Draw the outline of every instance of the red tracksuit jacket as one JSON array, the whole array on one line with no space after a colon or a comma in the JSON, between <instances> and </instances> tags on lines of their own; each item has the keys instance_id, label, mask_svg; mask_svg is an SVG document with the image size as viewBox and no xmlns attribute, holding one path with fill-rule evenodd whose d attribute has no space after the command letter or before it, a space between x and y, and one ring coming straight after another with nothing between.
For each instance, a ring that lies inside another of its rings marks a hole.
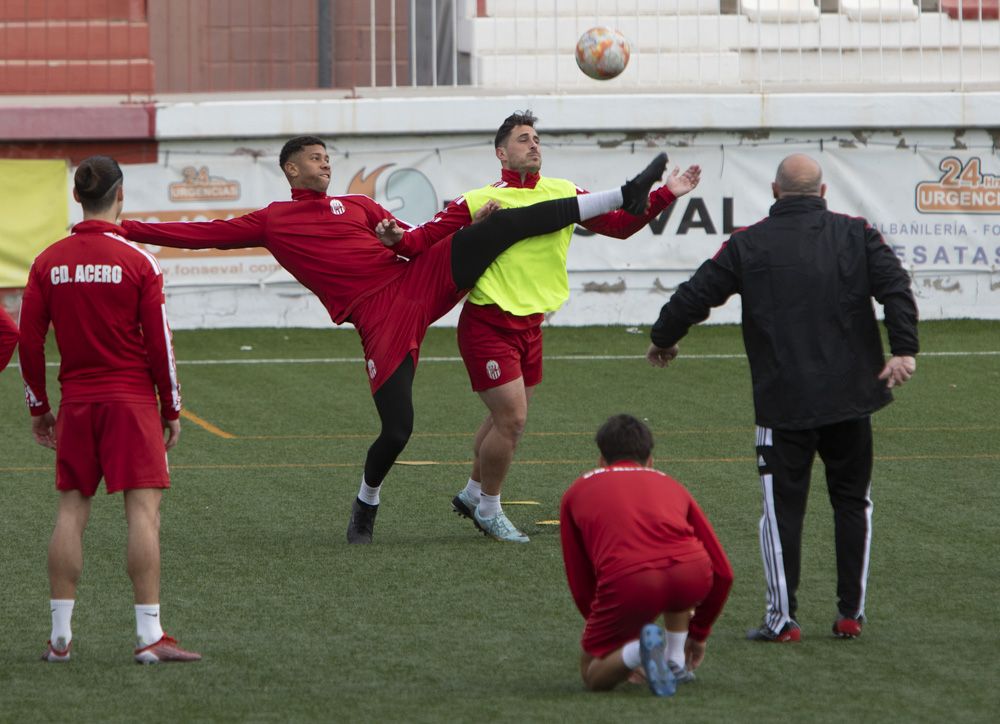
<instances>
[{"instance_id":1,"label":"red tracksuit jacket","mask_svg":"<svg viewBox=\"0 0 1000 724\"><path fill-rule=\"evenodd\" d=\"M74 402L155 402L158 390L161 415L166 419L177 419L182 404L164 303L162 274L154 257L123 238L120 226L100 220L88 220L75 225L70 236L48 247L33 262L21 306L20 362L28 406L34 417L50 411L46 390L44 343L51 320L61 356L59 377L63 404Z\"/></svg>"},{"instance_id":2,"label":"red tracksuit jacket","mask_svg":"<svg viewBox=\"0 0 1000 724\"><path fill-rule=\"evenodd\" d=\"M599 581L613 580L638 570L659 567L696 558L708 553L713 569L713 585L709 594L696 609L689 627L691 638L698 640L706 639L726 600L733 580L731 565L709 522L691 495L681 484L659 471L623 461L590 472L578 478L563 495L560 512L560 527L564 561L570 589L578 608L586 619L589 614Z\"/></svg>"}]
</instances>

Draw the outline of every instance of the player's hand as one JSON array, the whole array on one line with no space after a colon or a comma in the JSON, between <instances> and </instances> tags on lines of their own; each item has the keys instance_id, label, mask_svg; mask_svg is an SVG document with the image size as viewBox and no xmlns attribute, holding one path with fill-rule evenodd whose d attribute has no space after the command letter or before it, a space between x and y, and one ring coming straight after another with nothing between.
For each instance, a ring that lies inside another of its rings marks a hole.
<instances>
[{"instance_id":1,"label":"player's hand","mask_svg":"<svg viewBox=\"0 0 1000 724\"><path fill-rule=\"evenodd\" d=\"M384 246L389 247L395 246L403 237L404 231L396 222L394 219L383 219L376 224L374 231L379 240Z\"/></svg>"},{"instance_id":2,"label":"player's hand","mask_svg":"<svg viewBox=\"0 0 1000 724\"><path fill-rule=\"evenodd\" d=\"M51 449L56 449L55 418L51 412L38 416L32 417L32 433L35 440L38 444Z\"/></svg>"},{"instance_id":3,"label":"player's hand","mask_svg":"<svg viewBox=\"0 0 1000 724\"><path fill-rule=\"evenodd\" d=\"M881 373L879 375L878 379L885 380L888 388L900 386L909 380L915 372L916 366L915 358L911 356L893 356L887 362Z\"/></svg>"},{"instance_id":4,"label":"player's hand","mask_svg":"<svg viewBox=\"0 0 1000 724\"><path fill-rule=\"evenodd\" d=\"M693 671L699 667L704 659L706 648L706 641L695 641L689 636L686 641L685 646L685 666L689 671Z\"/></svg>"},{"instance_id":5,"label":"player's hand","mask_svg":"<svg viewBox=\"0 0 1000 724\"><path fill-rule=\"evenodd\" d=\"M179 439L181 428L179 419L167 420L161 417L161 420L163 427L167 434L165 445L165 449L168 451L174 447L175 447Z\"/></svg>"},{"instance_id":6,"label":"player's hand","mask_svg":"<svg viewBox=\"0 0 1000 724\"><path fill-rule=\"evenodd\" d=\"M678 198L688 193L699 185L701 172L700 166L696 165L692 165L681 174L679 167L675 167L667 179L665 186Z\"/></svg>"},{"instance_id":7,"label":"player's hand","mask_svg":"<svg viewBox=\"0 0 1000 724\"><path fill-rule=\"evenodd\" d=\"M661 348L652 343L646 352L646 357L650 364L654 366L663 368L668 366L670 362L674 360L677 356L679 351L678 346L674 345L668 348Z\"/></svg>"},{"instance_id":8,"label":"player's hand","mask_svg":"<svg viewBox=\"0 0 1000 724\"><path fill-rule=\"evenodd\" d=\"M495 211L501 209L501 207L496 201L491 199L486 202L483 206L479 208L473 216L472 222L475 223L482 221Z\"/></svg>"}]
</instances>

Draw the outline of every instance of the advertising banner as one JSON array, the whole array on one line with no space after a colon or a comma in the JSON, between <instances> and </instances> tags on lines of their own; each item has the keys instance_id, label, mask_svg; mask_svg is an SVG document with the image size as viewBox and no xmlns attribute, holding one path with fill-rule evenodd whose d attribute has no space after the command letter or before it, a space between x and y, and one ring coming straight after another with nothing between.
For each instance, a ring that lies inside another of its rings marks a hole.
<instances>
[{"instance_id":1,"label":"advertising banner","mask_svg":"<svg viewBox=\"0 0 1000 724\"><path fill-rule=\"evenodd\" d=\"M718 248L733 230L765 217L773 200L771 186L777 164L790 153L806 152L822 164L830 210L865 218L881 232L912 276L924 317L961 316L1000 317L1000 160L987 133L981 138L928 131L919 137L885 133L883 137L846 133L823 139L799 139L792 133L750 138L734 133L646 136L636 141L611 134L543 136L543 174L570 179L587 190L614 188L636 173L661 149L670 153L670 169L699 164L702 170L702 183L629 239L608 239L578 228L567 262L574 298L549 321L570 324L637 322L651 317L673 289ZM162 144L161 163L126 167L126 217L152 221L189 221L231 218L291 196L276 162L282 140ZM367 194L407 223L421 224L462 192L498 181L500 168L491 142L455 136L333 140L329 147L334 174L329 194ZM299 288L264 249L190 251L153 248L163 268L168 289L176 291L214 290ZM715 321L738 319L734 311ZM284 315L278 323L297 323ZM597 305L585 295L600 295Z\"/></svg>"}]
</instances>

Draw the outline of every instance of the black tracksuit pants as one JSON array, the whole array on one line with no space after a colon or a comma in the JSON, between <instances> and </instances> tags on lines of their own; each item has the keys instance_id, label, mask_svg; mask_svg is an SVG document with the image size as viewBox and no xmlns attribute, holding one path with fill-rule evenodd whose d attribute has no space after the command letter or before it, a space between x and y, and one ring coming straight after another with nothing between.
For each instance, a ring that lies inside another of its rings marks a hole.
<instances>
[{"instance_id":1,"label":"black tracksuit pants","mask_svg":"<svg viewBox=\"0 0 1000 724\"><path fill-rule=\"evenodd\" d=\"M767 585L767 610L764 623L776 633L790 620L795 619L797 610L796 594L800 578L802 530L813 462L817 452L825 467L828 492L834 515L837 579L838 612L844 617L863 617L869 563L872 507L870 489L873 455L871 418L866 417L806 430L782 430L758 427L756 446L763 497L763 512L760 522L760 542Z\"/></svg>"}]
</instances>

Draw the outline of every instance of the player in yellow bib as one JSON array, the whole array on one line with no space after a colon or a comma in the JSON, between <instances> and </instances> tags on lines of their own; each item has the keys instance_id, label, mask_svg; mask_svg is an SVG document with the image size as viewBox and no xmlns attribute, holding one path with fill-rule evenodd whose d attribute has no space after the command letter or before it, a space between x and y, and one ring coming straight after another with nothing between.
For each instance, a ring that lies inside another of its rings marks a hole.
<instances>
[{"instance_id":1,"label":"player in yellow bib","mask_svg":"<svg viewBox=\"0 0 1000 724\"><path fill-rule=\"evenodd\" d=\"M458 326L458 344L473 387L490 411L474 437L474 460L468 484L451 500L454 511L472 520L481 532L498 540L525 543L530 539L509 521L500 504L501 489L526 423L528 404L542 377L542 324L545 314L556 310L569 298L567 255L574 228L573 224L550 234L525 239L500 255L479 279L463 306ZM405 232L403 236L428 245L472 223L472 218L498 208L522 207L550 199L565 198L588 193L569 181L541 176L541 145L535 126L537 119L530 111L510 115L499 128L495 138L495 153L501 164L501 181L469 192L451 203L431 221ZM682 173L675 168L664 185L650 193L645 212L638 216L619 210L589 219L581 224L592 232L623 239L633 234L681 196L697 186L701 170L695 164ZM385 227L376 230L389 247L398 241L396 230Z\"/></svg>"}]
</instances>

